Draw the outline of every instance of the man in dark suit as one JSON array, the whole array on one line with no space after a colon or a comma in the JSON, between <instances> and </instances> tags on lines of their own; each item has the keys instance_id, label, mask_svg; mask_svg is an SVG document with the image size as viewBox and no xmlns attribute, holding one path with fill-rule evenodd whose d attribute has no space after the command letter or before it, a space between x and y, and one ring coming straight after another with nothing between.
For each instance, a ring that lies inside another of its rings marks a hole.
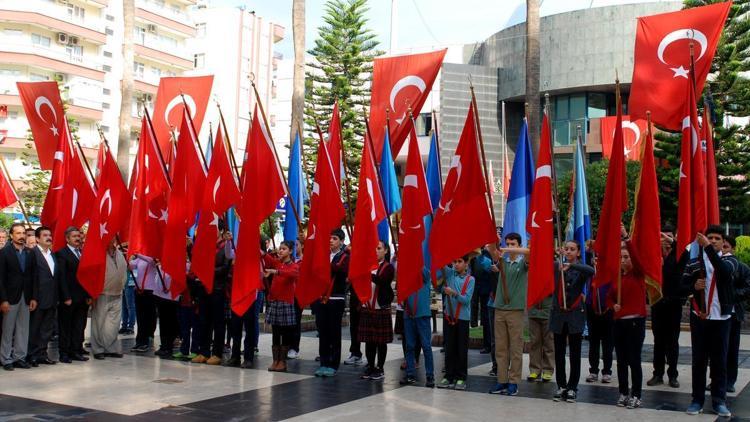
<instances>
[{"instance_id":1,"label":"man in dark suit","mask_svg":"<svg viewBox=\"0 0 750 422\"><path fill-rule=\"evenodd\" d=\"M2 337L0 341L0 362L5 370L13 370L14 367L27 369L31 366L25 361L28 346L29 314L37 307L36 296L37 288L34 277L35 267L34 256L31 250L24 248L26 237L23 224L16 223L11 226L10 230L11 242L0 250L0 310L4 315Z\"/></svg>"},{"instance_id":2,"label":"man in dark suit","mask_svg":"<svg viewBox=\"0 0 750 422\"><path fill-rule=\"evenodd\" d=\"M37 246L32 249L35 260L35 282L38 287L37 298L37 308L31 314L28 362L33 368L41 364L55 364L56 362L50 359L47 353L47 346L53 333L58 301L60 296L68 296L67 289L60 290L67 287L60 282L60 269L55 256L51 249L52 243L52 233L50 227L42 226L36 229Z\"/></svg>"},{"instance_id":3,"label":"man in dark suit","mask_svg":"<svg viewBox=\"0 0 750 422\"><path fill-rule=\"evenodd\" d=\"M67 244L56 253L57 259L60 269L62 287L60 291L64 293L58 308L60 362L69 363L73 360L86 362L89 358L83 355L88 354L83 348L84 335L87 319L88 308L91 303L91 298L77 279L77 270L81 254L82 240L82 234L78 228L70 226L65 232L65 236Z\"/></svg>"}]
</instances>

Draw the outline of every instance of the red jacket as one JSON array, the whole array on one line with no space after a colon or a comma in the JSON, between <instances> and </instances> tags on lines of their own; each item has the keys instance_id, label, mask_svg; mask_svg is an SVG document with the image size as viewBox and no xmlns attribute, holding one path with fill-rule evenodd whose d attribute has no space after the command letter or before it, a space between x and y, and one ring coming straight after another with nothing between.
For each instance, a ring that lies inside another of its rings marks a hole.
<instances>
[{"instance_id":1,"label":"red jacket","mask_svg":"<svg viewBox=\"0 0 750 422\"><path fill-rule=\"evenodd\" d=\"M646 292L645 277L640 268L637 257L637 252L632 249L629 240L627 244L633 266L632 272L621 276L621 285L622 291L620 304L621 308L619 312L615 312L614 319L620 319L627 316L647 317L646 300ZM612 285L607 294L607 306L613 308L617 301L617 296L618 290L616 281L612 281Z\"/></svg>"},{"instance_id":2,"label":"red jacket","mask_svg":"<svg viewBox=\"0 0 750 422\"><path fill-rule=\"evenodd\" d=\"M263 262L266 269L275 269L279 272L273 275L268 300L282 301L290 304L294 304L295 290L296 284L299 274L299 263L292 261L288 263L283 263L278 259L269 254L263 255Z\"/></svg>"}]
</instances>

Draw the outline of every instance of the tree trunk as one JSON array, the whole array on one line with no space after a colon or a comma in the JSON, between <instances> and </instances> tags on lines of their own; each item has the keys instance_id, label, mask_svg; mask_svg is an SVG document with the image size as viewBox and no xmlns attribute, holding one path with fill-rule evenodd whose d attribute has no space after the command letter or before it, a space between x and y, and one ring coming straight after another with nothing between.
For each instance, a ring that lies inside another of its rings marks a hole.
<instances>
[{"instance_id":1,"label":"tree trunk","mask_svg":"<svg viewBox=\"0 0 750 422\"><path fill-rule=\"evenodd\" d=\"M133 34L134 28L135 0L123 0L123 21L124 33L122 50L123 60L121 86L121 100L119 120L119 130L117 147L117 164L121 174L123 175L124 180L128 180L131 137L131 116L134 88L134 73L133 69L134 57L134 38Z\"/></svg>"},{"instance_id":2,"label":"tree trunk","mask_svg":"<svg viewBox=\"0 0 750 422\"><path fill-rule=\"evenodd\" d=\"M526 47L525 68L526 72L525 91L525 100L528 105L527 112L529 116L529 133L533 151L536 153L539 148L539 143L541 120L541 110L539 90L540 76L540 47L539 36L540 28L539 5L539 0L527 0L526 41Z\"/></svg>"},{"instance_id":3,"label":"tree trunk","mask_svg":"<svg viewBox=\"0 0 750 422\"><path fill-rule=\"evenodd\" d=\"M292 143L298 130L303 127L304 109L305 73L305 0L293 0L293 20L292 24L293 30L294 56L292 107L290 137ZM304 138L303 134L300 134L300 139Z\"/></svg>"}]
</instances>

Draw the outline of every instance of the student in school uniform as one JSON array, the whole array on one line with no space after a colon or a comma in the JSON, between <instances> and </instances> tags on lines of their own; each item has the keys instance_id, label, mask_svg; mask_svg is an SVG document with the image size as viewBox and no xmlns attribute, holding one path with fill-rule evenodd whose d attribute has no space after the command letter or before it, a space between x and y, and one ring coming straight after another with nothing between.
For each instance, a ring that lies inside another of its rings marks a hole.
<instances>
[{"instance_id":1,"label":"student in school uniform","mask_svg":"<svg viewBox=\"0 0 750 422\"><path fill-rule=\"evenodd\" d=\"M434 376L434 367L431 343L432 334L430 329L431 307L431 289L432 285L429 271L426 267L423 271L423 286L416 292L409 296L403 304L404 343L406 344L406 375L400 382L401 385L411 385L416 383L416 372L420 350L424 351L425 377L425 386L432 389L435 385Z\"/></svg>"},{"instance_id":2,"label":"student in school uniform","mask_svg":"<svg viewBox=\"0 0 750 422\"><path fill-rule=\"evenodd\" d=\"M387 353L387 344L393 342L393 325L391 317L391 304L394 294L391 284L394 278L395 270L390 263L390 254L385 243L380 240L376 249L376 253L379 261L378 267L371 276L371 283L372 293L367 303L363 303L360 311L358 332L359 340L365 344L365 351L368 365L360 379L382 380L384 376L384 365Z\"/></svg>"},{"instance_id":3,"label":"student in school uniform","mask_svg":"<svg viewBox=\"0 0 750 422\"><path fill-rule=\"evenodd\" d=\"M607 384L612 382L612 370L614 343L613 332L614 321L612 309L606 306L606 297L611 285L607 284L594 288L589 281L588 293L586 297L586 321L588 328L589 351L588 355L589 367L589 374L585 380L589 384L600 380L599 375L601 367L601 382Z\"/></svg>"},{"instance_id":4,"label":"student in school uniform","mask_svg":"<svg viewBox=\"0 0 750 422\"><path fill-rule=\"evenodd\" d=\"M577 390L580 377L582 335L585 323L584 290L588 278L594 274L594 268L579 262L581 247L576 241L566 241L562 252L565 260L561 267L555 262L555 289L549 323L549 327L554 337L556 380L558 388L553 397L554 401L566 401L570 403L575 403L577 399ZM569 376L566 380L566 350L569 350L570 372Z\"/></svg>"},{"instance_id":5,"label":"student in school uniform","mask_svg":"<svg viewBox=\"0 0 750 422\"><path fill-rule=\"evenodd\" d=\"M551 311L553 296L551 295L534 305L528 309L528 325L531 338L529 352L529 375L526 379L531 382L539 381L546 382L551 381L554 371L554 337L552 333L549 329L549 319Z\"/></svg>"},{"instance_id":6,"label":"student in school uniform","mask_svg":"<svg viewBox=\"0 0 750 422\"><path fill-rule=\"evenodd\" d=\"M299 263L294 261L292 255L295 245L293 241L285 241L280 244L276 258L270 254L263 254L264 270L266 277L271 277L271 284L267 298L266 317L266 323L271 324L273 335L272 341L273 363L268 369L269 371L286 372L287 368L286 360L289 349L293 342L294 334L294 328L297 322L297 318L294 299L296 285L299 275Z\"/></svg>"}]
</instances>

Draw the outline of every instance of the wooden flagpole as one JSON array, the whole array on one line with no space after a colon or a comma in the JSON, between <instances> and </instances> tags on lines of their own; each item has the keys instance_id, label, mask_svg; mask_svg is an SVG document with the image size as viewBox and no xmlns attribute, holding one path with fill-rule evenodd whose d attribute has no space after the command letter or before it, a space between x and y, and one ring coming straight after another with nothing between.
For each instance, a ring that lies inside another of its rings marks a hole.
<instances>
[{"instance_id":1,"label":"wooden flagpole","mask_svg":"<svg viewBox=\"0 0 750 422\"><path fill-rule=\"evenodd\" d=\"M559 210L559 195L558 190L554 156L554 150L550 141L550 164L553 200L553 212L555 215L557 247L562 248L563 244L561 216ZM557 253L557 259L560 282L560 290L562 298L563 309L567 310L567 294L565 284L562 257L562 253ZM549 116L549 105L550 99L548 91L545 95L544 115ZM581 137L581 126L578 127L577 137ZM585 247L585 245L579 245L580 248ZM583 154L583 150L579 153ZM574 206L571 202L570 206Z\"/></svg>"}]
</instances>

